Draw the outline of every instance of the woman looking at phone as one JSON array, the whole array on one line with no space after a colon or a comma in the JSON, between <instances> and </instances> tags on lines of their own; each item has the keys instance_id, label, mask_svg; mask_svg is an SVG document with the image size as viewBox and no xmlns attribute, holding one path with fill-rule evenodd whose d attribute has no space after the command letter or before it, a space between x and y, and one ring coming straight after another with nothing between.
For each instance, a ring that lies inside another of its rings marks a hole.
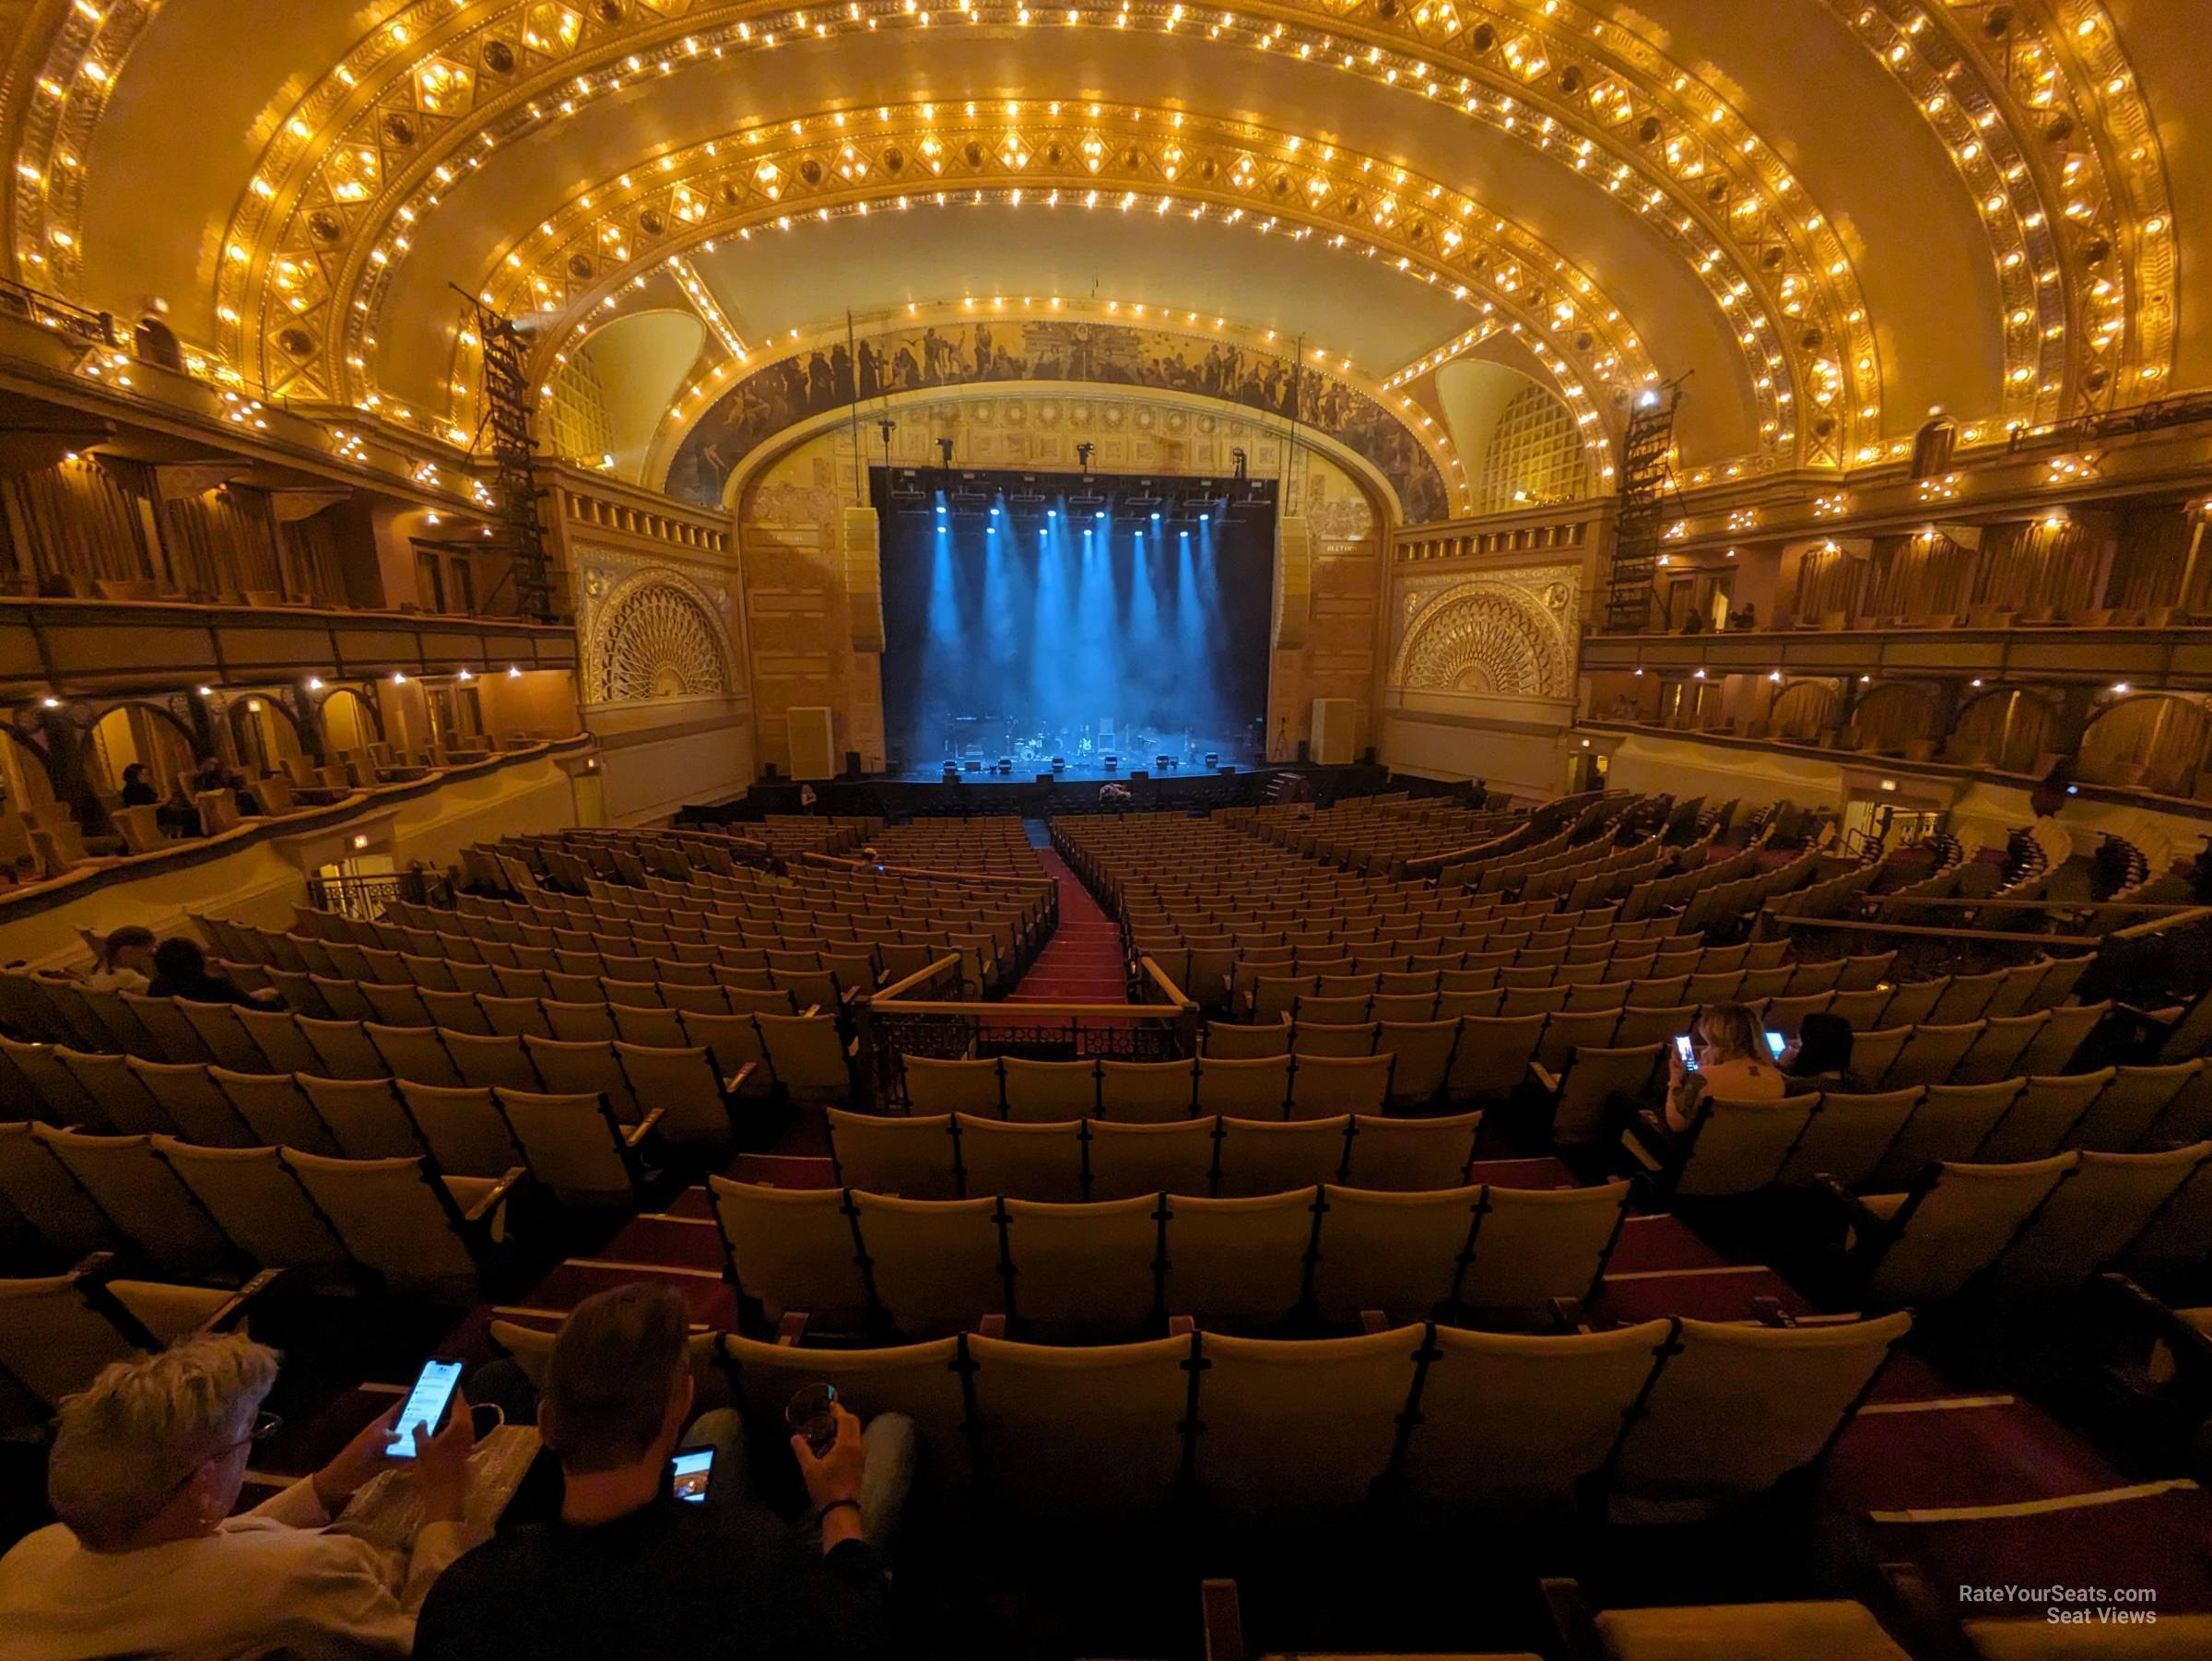
<instances>
[{"instance_id":1,"label":"woman looking at phone","mask_svg":"<svg viewBox=\"0 0 2212 1661\"><path fill-rule=\"evenodd\" d=\"M1693 1023L1690 1038L1696 1066L1686 1066L1677 1047L1668 1049L1669 1080L1665 1111L1668 1130L1678 1134L1688 1130L1705 1100L1752 1101L1779 1100L1787 1093L1787 1081L1771 1062L1764 1039L1751 1010L1745 1005L1732 1002L1709 1005Z\"/></svg>"},{"instance_id":2,"label":"woman looking at phone","mask_svg":"<svg viewBox=\"0 0 2212 1661\"><path fill-rule=\"evenodd\" d=\"M245 1514L232 1515L253 1450L280 1422L260 1409L276 1377L277 1352L237 1334L192 1338L160 1352L110 1365L87 1390L64 1401L49 1464L48 1496L61 1522L28 1535L0 1562L0 1648L12 1661L119 1655L223 1655L279 1649L304 1661L409 1654L415 1636L415 1613L434 1577L453 1559L486 1537L464 1523L472 1438L465 1403L439 1434L416 1430L411 1465L427 1519L402 1561L361 1540L323 1531L356 1490L387 1466L397 1406L364 1430L327 1465Z\"/></svg>"}]
</instances>

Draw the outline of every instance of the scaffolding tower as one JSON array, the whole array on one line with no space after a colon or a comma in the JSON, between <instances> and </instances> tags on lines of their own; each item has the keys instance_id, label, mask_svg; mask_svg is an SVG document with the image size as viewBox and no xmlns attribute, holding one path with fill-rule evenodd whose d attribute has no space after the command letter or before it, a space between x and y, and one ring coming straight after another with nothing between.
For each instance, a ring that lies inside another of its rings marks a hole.
<instances>
[{"instance_id":1,"label":"scaffolding tower","mask_svg":"<svg viewBox=\"0 0 2212 1661\"><path fill-rule=\"evenodd\" d=\"M1606 632L1641 632L1649 628L1668 499L1676 494L1670 462L1673 424L1682 388L1678 381L1640 395L1630 415L1622 449L1620 504L1607 585Z\"/></svg>"},{"instance_id":2,"label":"scaffolding tower","mask_svg":"<svg viewBox=\"0 0 2212 1661\"><path fill-rule=\"evenodd\" d=\"M542 491L535 479L526 344L511 321L474 295L467 295L482 355L482 417L477 436L479 444L488 432L488 453L494 465L493 489L501 530L490 546L504 548L511 560L506 580L512 583L516 615L533 621L555 621L550 564L537 507Z\"/></svg>"}]
</instances>

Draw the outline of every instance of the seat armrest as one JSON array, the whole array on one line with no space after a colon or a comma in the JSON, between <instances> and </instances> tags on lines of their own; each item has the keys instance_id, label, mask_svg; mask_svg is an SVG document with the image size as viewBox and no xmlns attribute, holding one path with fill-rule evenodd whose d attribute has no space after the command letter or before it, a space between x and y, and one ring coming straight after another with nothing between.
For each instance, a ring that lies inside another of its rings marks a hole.
<instances>
[{"instance_id":1,"label":"seat armrest","mask_svg":"<svg viewBox=\"0 0 2212 1661\"><path fill-rule=\"evenodd\" d=\"M748 1082L760 1065L758 1061L748 1061L740 1067L735 1074L721 1081L721 1088L724 1096L733 1098L738 1095Z\"/></svg>"},{"instance_id":2,"label":"seat armrest","mask_svg":"<svg viewBox=\"0 0 2212 1661\"><path fill-rule=\"evenodd\" d=\"M1578 1582L1571 1578L1541 1578L1539 1589L1552 1620L1559 1642L1557 1653L1566 1661L1607 1661L1607 1653L1596 1626L1594 1611Z\"/></svg>"},{"instance_id":3,"label":"seat armrest","mask_svg":"<svg viewBox=\"0 0 2212 1661\"><path fill-rule=\"evenodd\" d=\"M634 1151L651 1133L656 1130L666 1111L665 1107L655 1107L634 1125L624 1128L621 1133L623 1143L628 1149Z\"/></svg>"},{"instance_id":4,"label":"seat armrest","mask_svg":"<svg viewBox=\"0 0 2212 1661\"><path fill-rule=\"evenodd\" d=\"M1748 1301L1752 1317L1762 1326L1778 1329L1796 1327L1797 1323L1794 1315L1784 1310L1779 1299L1770 1295L1754 1297Z\"/></svg>"},{"instance_id":5,"label":"seat armrest","mask_svg":"<svg viewBox=\"0 0 2212 1661\"><path fill-rule=\"evenodd\" d=\"M1533 1059L1528 1065L1528 1074L1535 1080L1545 1094L1556 1097L1560 1090L1560 1079Z\"/></svg>"},{"instance_id":6,"label":"seat armrest","mask_svg":"<svg viewBox=\"0 0 2212 1661\"><path fill-rule=\"evenodd\" d=\"M1206 1579L1201 1583L1201 1610L1205 1637L1204 1661L1246 1661L1237 1584L1232 1579Z\"/></svg>"},{"instance_id":7,"label":"seat armrest","mask_svg":"<svg viewBox=\"0 0 2212 1661\"><path fill-rule=\"evenodd\" d=\"M1190 1337L1194 1330L1194 1318L1187 1314L1176 1314L1169 1317L1168 1331L1169 1337Z\"/></svg>"},{"instance_id":8,"label":"seat armrest","mask_svg":"<svg viewBox=\"0 0 2212 1661\"><path fill-rule=\"evenodd\" d=\"M1359 1313L1363 1335L1371 1336L1388 1330L1388 1318L1385 1311L1375 1309L1363 1309Z\"/></svg>"},{"instance_id":9,"label":"seat armrest","mask_svg":"<svg viewBox=\"0 0 2212 1661\"><path fill-rule=\"evenodd\" d=\"M518 1166L510 1169L496 1180L492 1187L485 1192L463 1215L462 1222L473 1228L485 1227L527 1174L526 1167Z\"/></svg>"},{"instance_id":10,"label":"seat armrest","mask_svg":"<svg viewBox=\"0 0 2212 1661\"><path fill-rule=\"evenodd\" d=\"M1814 1185L1841 1213L1844 1220L1862 1240L1883 1237L1893 1230L1893 1223L1865 1205L1829 1173L1819 1172L1815 1175Z\"/></svg>"},{"instance_id":11,"label":"seat armrest","mask_svg":"<svg viewBox=\"0 0 2212 1661\"><path fill-rule=\"evenodd\" d=\"M786 1310L779 1321L774 1342L779 1347L796 1348L801 1346L809 1319L809 1312Z\"/></svg>"},{"instance_id":12,"label":"seat armrest","mask_svg":"<svg viewBox=\"0 0 2212 1661\"><path fill-rule=\"evenodd\" d=\"M979 1335L988 1337L1003 1339L1006 1333L1006 1321L1004 1313L994 1313L982 1314L978 1320L974 1330Z\"/></svg>"},{"instance_id":13,"label":"seat armrest","mask_svg":"<svg viewBox=\"0 0 2212 1661\"><path fill-rule=\"evenodd\" d=\"M1580 1298L1554 1297L1547 1301L1547 1309L1560 1331L1585 1334L1594 1330Z\"/></svg>"}]
</instances>

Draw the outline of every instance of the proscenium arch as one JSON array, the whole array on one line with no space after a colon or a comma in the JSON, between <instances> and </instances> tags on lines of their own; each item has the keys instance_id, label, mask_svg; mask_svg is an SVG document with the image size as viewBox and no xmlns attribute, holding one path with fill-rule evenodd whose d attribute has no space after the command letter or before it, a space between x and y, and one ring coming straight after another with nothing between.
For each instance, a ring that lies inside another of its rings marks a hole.
<instances>
[{"instance_id":1,"label":"proscenium arch","mask_svg":"<svg viewBox=\"0 0 2212 1661\"><path fill-rule=\"evenodd\" d=\"M666 492L672 467L695 428L744 386L747 379L779 363L796 361L824 349L882 341L930 327L1041 323L1088 323L1112 329L1162 334L1193 343L1233 344L1339 384L1369 404L1403 431L1418 454L1436 468L1447 506L1465 512L1468 502L1464 476L1435 418L1396 406L1379 388L1329 366L1299 361L1295 345L1264 339L1259 332L1206 329L1194 315L1162 317L1158 308L1108 311L1097 302L1010 306L989 304L912 306L853 321L850 333L845 325L799 332L771 353L755 354L741 375L705 374L695 389L703 392L712 381L712 397L678 399L651 447L643 481ZM1183 389L1102 379L1052 381L977 377L900 390L956 396L964 390L996 385L1082 387L1093 396L1178 392ZM1241 400L1200 395L1209 402L1255 418L1275 413ZM880 392L858 402L865 421L885 395ZM1372 469L1394 502L1399 489L1377 467ZM1298 429L1303 437L1335 439L1308 424ZM853 402L833 406L840 418L852 419ZM1336 443L1348 455L1361 454L1352 445ZM1396 516L1401 522L1416 516L1402 510Z\"/></svg>"},{"instance_id":2,"label":"proscenium arch","mask_svg":"<svg viewBox=\"0 0 2212 1661\"><path fill-rule=\"evenodd\" d=\"M816 136L759 127L718 135L582 186L495 257L478 289L503 312L554 319L553 344L669 257L829 217L991 203L1032 211L1115 211L1134 194L1130 213L1182 212L1240 231L1265 227L1395 269L1514 329L1568 396L1615 428L1629 396L1661 378L1638 329L1597 283L1546 243L1465 194L1377 158L1246 122L1138 106L1068 102L1006 118L1003 105L941 116L931 103L885 105L841 128L844 112L818 112L802 122ZM1752 418L1777 430L1793 401L1814 396L1771 359L1782 354L1741 340L1735 302L1717 295L1712 303L1737 357L1738 392ZM380 285L347 324L359 396L378 398L364 345L378 328ZM457 334L448 385L468 385L471 354Z\"/></svg>"},{"instance_id":3,"label":"proscenium arch","mask_svg":"<svg viewBox=\"0 0 2212 1661\"><path fill-rule=\"evenodd\" d=\"M862 427L876 415L932 403L1001 401L1044 396L1187 407L1242 421L1323 455L1359 487L1380 535L1404 523L1390 482L1371 462L1335 440L1252 406L1198 394L1096 383L1095 382L988 382L898 392L868 404ZM720 504L734 513L740 512L747 489L779 461L806 442L853 424L853 410L849 406L809 418L782 430L737 460L723 488ZM1146 477L1171 477L1156 469Z\"/></svg>"},{"instance_id":4,"label":"proscenium arch","mask_svg":"<svg viewBox=\"0 0 2212 1661\"><path fill-rule=\"evenodd\" d=\"M1739 214L1747 201L1764 206L1757 240L1786 256L1771 272L1783 310L1784 279L1824 296L1820 310L1846 365L1869 358L1874 337L1848 277L1850 253L1825 214L1798 215L1806 200L1774 146L1757 134L1710 78L1687 72L1649 37L1570 3L1402 6L1373 0L1338 8L1309 2L1264 5L1210 26L1192 19L1180 41L1310 60L1400 89L1405 97L1441 101L1580 169L1602 157L1594 175L1667 205L1653 222L1700 224L1729 256L1747 240ZM555 39L529 38L524 8L453 13L421 0L366 37L270 131L271 138L225 241L248 248L250 271L220 275L253 278L282 247L261 248L275 217L330 205L314 174L335 147L360 143L364 127L405 92L412 103L439 104L426 129L453 121L447 142L380 174L371 199L386 213L395 193L468 163L487 121L549 119L644 77L707 66L729 52L773 50L786 15L768 6L631 7L613 22L571 13L578 29ZM812 35L862 39L916 27L918 12L879 0L808 20ZM1032 32L1028 12L994 2L969 14L996 33L1046 33L1067 14L1040 11ZM1115 27L1175 31L1185 18L1166 3L1123 7ZM1068 26L1103 27L1109 14L1077 10ZM242 318L249 311L234 283L226 308ZM1849 397L1854 406L1873 389L1853 374ZM1747 259L1743 275L1757 288L1768 277Z\"/></svg>"}]
</instances>

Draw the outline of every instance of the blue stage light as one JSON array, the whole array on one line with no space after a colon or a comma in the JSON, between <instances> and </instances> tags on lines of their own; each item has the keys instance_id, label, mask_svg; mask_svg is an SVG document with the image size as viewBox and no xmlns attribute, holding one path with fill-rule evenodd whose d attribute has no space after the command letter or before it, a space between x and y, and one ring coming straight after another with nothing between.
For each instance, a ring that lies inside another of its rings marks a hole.
<instances>
[{"instance_id":1,"label":"blue stage light","mask_svg":"<svg viewBox=\"0 0 2212 1661\"><path fill-rule=\"evenodd\" d=\"M1157 511L1150 513L1150 519L1154 522L1159 522L1161 517L1160 513Z\"/></svg>"},{"instance_id":2,"label":"blue stage light","mask_svg":"<svg viewBox=\"0 0 2212 1661\"><path fill-rule=\"evenodd\" d=\"M994 506L990 509L990 517L996 518L999 514L1000 510Z\"/></svg>"},{"instance_id":3,"label":"blue stage light","mask_svg":"<svg viewBox=\"0 0 2212 1661\"><path fill-rule=\"evenodd\" d=\"M1056 510L1052 509L1048 509L1047 517L1050 519L1056 518Z\"/></svg>"},{"instance_id":4,"label":"blue stage light","mask_svg":"<svg viewBox=\"0 0 2212 1661\"><path fill-rule=\"evenodd\" d=\"M1106 518L1108 513L1103 510L1098 510L1093 516L1097 519L1101 520Z\"/></svg>"}]
</instances>

